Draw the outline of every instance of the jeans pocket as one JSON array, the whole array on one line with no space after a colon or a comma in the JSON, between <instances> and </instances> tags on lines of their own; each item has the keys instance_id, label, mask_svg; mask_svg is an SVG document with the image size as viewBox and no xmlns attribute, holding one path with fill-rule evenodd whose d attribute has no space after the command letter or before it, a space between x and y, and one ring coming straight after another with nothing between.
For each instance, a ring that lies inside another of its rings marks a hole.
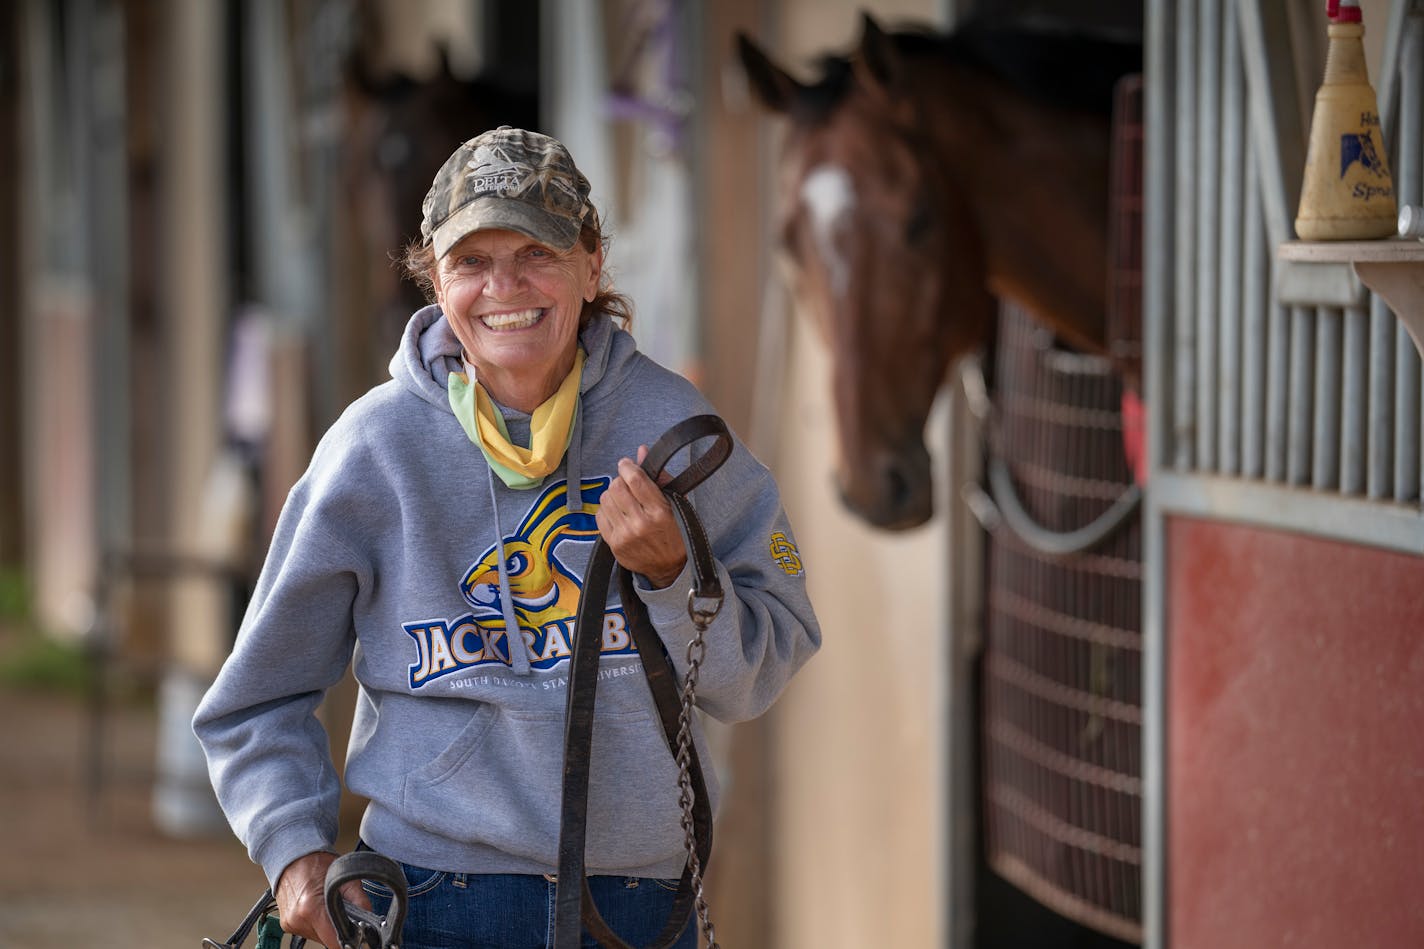
<instances>
[{"instance_id":1,"label":"jeans pocket","mask_svg":"<svg viewBox=\"0 0 1424 949\"><path fill-rule=\"evenodd\" d=\"M440 885L447 875L445 871L432 870L407 864L399 864L407 882L407 898L413 898L428 892ZM383 884L363 879L362 886L367 894L389 900L393 895L392 890Z\"/></svg>"}]
</instances>

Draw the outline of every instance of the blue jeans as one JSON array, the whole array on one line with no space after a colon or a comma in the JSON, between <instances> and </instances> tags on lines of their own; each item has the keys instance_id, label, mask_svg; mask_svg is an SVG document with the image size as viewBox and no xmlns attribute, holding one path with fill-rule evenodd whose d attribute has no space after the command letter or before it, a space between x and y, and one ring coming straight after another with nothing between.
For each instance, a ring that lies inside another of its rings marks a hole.
<instances>
[{"instance_id":1,"label":"blue jeans","mask_svg":"<svg viewBox=\"0 0 1424 949\"><path fill-rule=\"evenodd\" d=\"M401 864L408 883L408 911L402 934L402 949L544 949L553 946L556 884L546 876L514 874L463 874L432 870ZM679 881L609 876L591 876L588 885L601 915L613 931L632 946L648 946L664 927ZM392 897L388 888L366 880L363 884L377 913L386 913ZM697 928L689 920L674 949L697 949ZM582 944L585 949L597 949L598 945L585 929Z\"/></svg>"}]
</instances>

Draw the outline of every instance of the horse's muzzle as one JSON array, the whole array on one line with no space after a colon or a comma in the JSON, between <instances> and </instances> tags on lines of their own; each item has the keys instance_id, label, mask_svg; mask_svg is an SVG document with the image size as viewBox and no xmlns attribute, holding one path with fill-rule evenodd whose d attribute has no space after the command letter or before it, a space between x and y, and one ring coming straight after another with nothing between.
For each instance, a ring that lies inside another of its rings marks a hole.
<instances>
[{"instance_id":1,"label":"horse's muzzle","mask_svg":"<svg viewBox=\"0 0 1424 949\"><path fill-rule=\"evenodd\" d=\"M904 530L923 525L933 514L933 485L928 451L921 441L904 450L877 452L863 470L842 472L839 479L841 499L845 507L873 527L888 530Z\"/></svg>"}]
</instances>

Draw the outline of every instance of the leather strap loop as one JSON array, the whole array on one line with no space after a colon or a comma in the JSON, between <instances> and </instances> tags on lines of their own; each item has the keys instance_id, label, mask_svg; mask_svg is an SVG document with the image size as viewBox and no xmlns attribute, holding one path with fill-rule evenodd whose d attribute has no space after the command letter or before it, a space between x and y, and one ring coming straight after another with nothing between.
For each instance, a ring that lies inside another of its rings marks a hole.
<instances>
[{"instance_id":1,"label":"leather strap loop","mask_svg":"<svg viewBox=\"0 0 1424 949\"><path fill-rule=\"evenodd\" d=\"M616 570L622 603L671 754L676 754L680 706L677 672L634 587L632 574L617 564L608 546L600 537L589 562L575 627L569 673L564 758L563 791L556 899L555 940L556 949L578 949L583 927L610 949L633 949L610 929L597 910L587 885L585 856L590 758L603 620L610 581ZM704 438L715 439L710 449L693 459L689 467L661 488L684 525L694 577L693 597L720 600L723 595L706 532L684 494L711 475L731 455L732 437L720 417L702 414L675 425L651 447L641 467L655 482L676 452ZM690 769L694 788L693 820L697 857L705 868L711 853L712 817L703 773L694 747ZM691 917L695 900L690 862L685 866L669 919L650 949L663 949L673 944Z\"/></svg>"}]
</instances>

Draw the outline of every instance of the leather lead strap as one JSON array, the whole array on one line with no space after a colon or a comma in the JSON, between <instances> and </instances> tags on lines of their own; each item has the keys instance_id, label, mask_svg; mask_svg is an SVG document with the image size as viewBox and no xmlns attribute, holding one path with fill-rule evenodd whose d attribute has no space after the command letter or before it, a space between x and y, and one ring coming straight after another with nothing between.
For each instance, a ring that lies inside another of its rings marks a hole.
<instances>
[{"instance_id":1,"label":"leather lead strap","mask_svg":"<svg viewBox=\"0 0 1424 949\"><path fill-rule=\"evenodd\" d=\"M586 575L574 633L567 699L562 808L556 898L555 949L579 949L583 927L609 949L633 949L610 929L597 910L587 885L585 855L591 747L603 619L611 577L617 572L621 601L671 753L676 754L680 700L677 673L633 586L632 574L617 564L608 545L600 538L595 546ZM714 445L662 488L684 525L694 577L693 599L720 599L722 593L706 532L684 495L712 474L732 452L732 437L720 417L701 414L672 427L650 450L641 467L655 482L670 459L680 450L704 438L715 438ZM711 854L712 817L702 770L694 747L690 772L694 788L693 821L697 855L704 869ZM685 867L667 924L648 949L665 949L677 939L693 913L694 897L690 862Z\"/></svg>"}]
</instances>

